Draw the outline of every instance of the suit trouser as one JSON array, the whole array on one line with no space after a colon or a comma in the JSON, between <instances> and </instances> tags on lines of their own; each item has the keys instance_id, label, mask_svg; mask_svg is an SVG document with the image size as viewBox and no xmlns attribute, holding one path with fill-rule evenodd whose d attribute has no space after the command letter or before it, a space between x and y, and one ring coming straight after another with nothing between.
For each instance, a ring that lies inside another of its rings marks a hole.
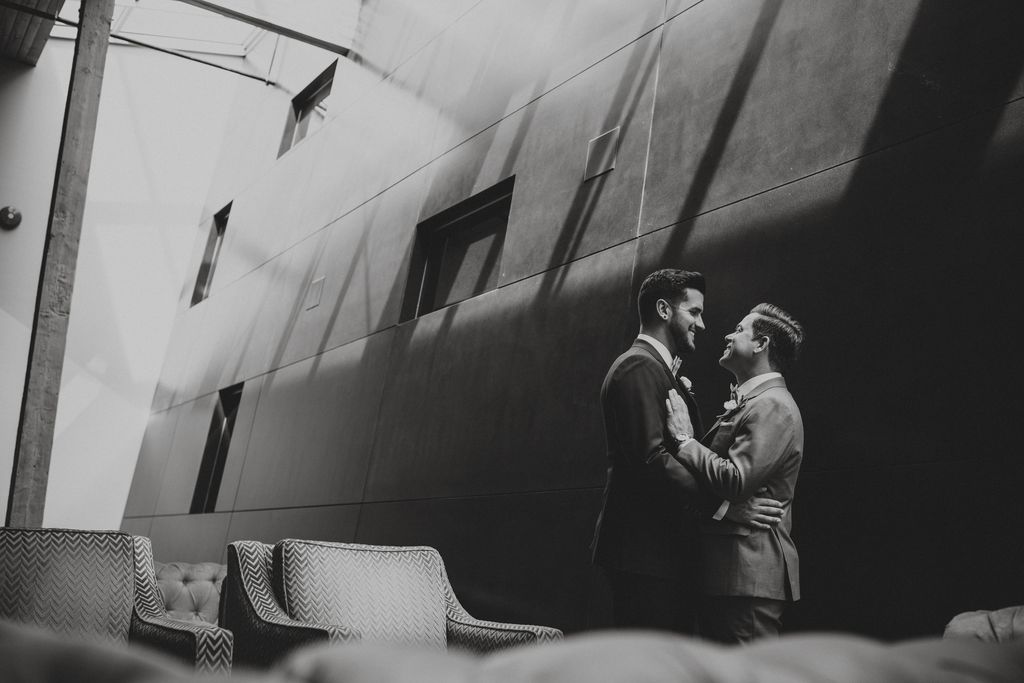
<instances>
[{"instance_id":1,"label":"suit trouser","mask_svg":"<svg viewBox=\"0 0 1024 683\"><path fill-rule=\"evenodd\" d=\"M759 638L777 637L780 631L782 615L788 601L745 596L706 596L701 600L700 617L700 631L702 636L708 639L729 644L745 643Z\"/></svg>"},{"instance_id":2,"label":"suit trouser","mask_svg":"<svg viewBox=\"0 0 1024 683\"><path fill-rule=\"evenodd\" d=\"M612 592L614 624L617 628L636 628L666 630L688 635L696 634L697 600L692 588L695 582L618 571L607 570Z\"/></svg>"}]
</instances>

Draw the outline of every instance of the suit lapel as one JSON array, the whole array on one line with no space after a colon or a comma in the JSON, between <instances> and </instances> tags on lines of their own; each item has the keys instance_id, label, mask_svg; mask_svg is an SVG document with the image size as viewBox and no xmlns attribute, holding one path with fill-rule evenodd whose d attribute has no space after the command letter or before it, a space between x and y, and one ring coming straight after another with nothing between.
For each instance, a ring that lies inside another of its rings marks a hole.
<instances>
[{"instance_id":1,"label":"suit lapel","mask_svg":"<svg viewBox=\"0 0 1024 683\"><path fill-rule=\"evenodd\" d=\"M703 429L703 425L699 409L691 393L679 380L671 371L669 367L665 365L664 360L655 348L647 342L641 339L637 339L634 343L634 346L643 350L655 359L662 368L671 381L673 387L682 397L688 408L695 434L701 433Z\"/></svg>"},{"instance_id":2,"label":"suit lapel","mask_svg":"<svg viewBox=\"0 0 1024 683\"><path fill-rule=\"evenodd\" d=\"M705 445L709 443L711 438L724 420L741 412L753 400L769 389L776 388L781 388L785 389L787 386L783 377L777 377L766 381L759 385L746 396L742 404L736 408L719 415L711 427L700 441Z\"/></svg>"}]
</instances>

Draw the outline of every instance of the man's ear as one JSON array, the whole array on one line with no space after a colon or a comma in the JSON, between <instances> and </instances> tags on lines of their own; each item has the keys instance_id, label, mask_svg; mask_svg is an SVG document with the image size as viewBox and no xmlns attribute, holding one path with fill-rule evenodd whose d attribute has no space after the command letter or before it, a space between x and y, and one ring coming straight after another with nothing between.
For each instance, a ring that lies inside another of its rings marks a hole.
<instances>
[{"instance_id":1,"label":"man's ear","mask_svg":"<svg viewBox=\"0 0 1024 683\"><path fill-rule=\"evenodd\" d=\"M763 351L767 351L769 347L770 343L770 339L767 335L762 335L758 340L759 344L755 346L754 353L759 353Z\"/></svg>"},{"instance_id":2,"label":"man's ear","mask_svg":"<svg viewBox=\"0 0 1024 683\"><path fill-rule=\"evenodd\" d=\"M659 316L663 321L667 321L669 319L671 311L671 305L666 299L658 299L656 303L656 310Z\"/></svg>"}]
</instances>

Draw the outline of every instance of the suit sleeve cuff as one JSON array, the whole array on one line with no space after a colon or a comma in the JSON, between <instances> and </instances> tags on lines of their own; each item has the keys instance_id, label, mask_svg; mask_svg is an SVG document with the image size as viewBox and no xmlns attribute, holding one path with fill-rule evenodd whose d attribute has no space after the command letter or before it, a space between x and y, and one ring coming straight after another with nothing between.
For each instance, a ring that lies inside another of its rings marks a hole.
<instances>
[{"instance_id":1,"label":"suit sleeve cuff","mask_svg":"<svg viewBox=\"0 0 1024 683\"><path fill-rule=\"evenodd\" d=\"M719 521L723 519L725 515L728 511L731 503L727 500L723 500L721 504L718 509L712 517L712 519Z\"/></svg>"}]
</instances>

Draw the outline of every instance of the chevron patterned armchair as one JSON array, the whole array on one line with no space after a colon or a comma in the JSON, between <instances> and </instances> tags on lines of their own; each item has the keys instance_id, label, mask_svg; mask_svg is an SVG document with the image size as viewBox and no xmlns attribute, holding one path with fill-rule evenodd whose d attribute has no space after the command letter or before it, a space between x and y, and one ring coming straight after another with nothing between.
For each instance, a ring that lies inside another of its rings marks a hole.
<instances>
[{"instance_id":1,"label":"chevron patterned armchair","mask_svg":"<svg viewBox=\"0 0 1024 683\"><path fill-rule=\"evenodd\" d=\"M236 632L236 660L253 665L266 665L302 642L358 640L413 644L444 650L451 646L482 653L518 645L561 639L562 632L550 627L481 621L469 615L453 593L440 553L429 547L379 546L286 539L272 546L251 541L229 543L228 571L222 604L221 623ZM305 635L289 634L285 641L274 640L294 629L306 629Z\"/></svg>"},{"instance_id":2,"label":"chevron patterned armchair","mask_svg":"<svg viewBox=\"0 0 1024 683\"><path fill-rule=\"evenodd\" d=\"M233 638L231 632L211 624L179 621L168 617L159 595L154 573L151 544L148 538L112 531L0 528L0 619L36 625L79 638L118 643L143 643L191 662L197 671L225 673L231 670Z\"/></svg>"}]
</instances>

